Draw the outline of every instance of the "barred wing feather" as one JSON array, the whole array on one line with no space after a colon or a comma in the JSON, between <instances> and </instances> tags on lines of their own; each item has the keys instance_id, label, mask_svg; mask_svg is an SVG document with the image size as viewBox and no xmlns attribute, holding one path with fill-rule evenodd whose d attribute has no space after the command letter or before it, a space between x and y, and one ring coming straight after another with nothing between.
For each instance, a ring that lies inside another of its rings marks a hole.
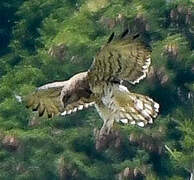
<instances>
[{"instance_id":1,"label":"barred wing feather","mask_svg":"<svg viewBox=\"0 0 194 180\"><path fill-rule=\"evenodd\" d=\"M43 116L52 117L56 115L63 115L70 114L72 113L94 105L94 103L92 99L91 98L91 91L89 90L89 86L87 80L87 72L85 72L77 74L68 80L67 81L50 83L40 87L33 93L25 97L24 99L26 106L26 107L30 108L35 111L38 111L39 115L39 116Z\"/></svg>"},{"instance_id":2,"label":"barred wing feather","mask_svg":"<svg viewBox=\"0 0 194 180\"><path fill-rule=\"evenodd\" d=\"M114 81L115 77L117 79L129 81L132 85L133 84L139 83L140 80L146 77L146 73L148 72L149 67L151 63L151 59L150 56L151 52L144 44L137 40L133 40L133 39L129 37L127 38L121 39L113 41L104 46L101 50L97 55L90 70L89 71L89 82L92 90L99 82L104 81L108 82Z\"/></svg>"}]
</instances>

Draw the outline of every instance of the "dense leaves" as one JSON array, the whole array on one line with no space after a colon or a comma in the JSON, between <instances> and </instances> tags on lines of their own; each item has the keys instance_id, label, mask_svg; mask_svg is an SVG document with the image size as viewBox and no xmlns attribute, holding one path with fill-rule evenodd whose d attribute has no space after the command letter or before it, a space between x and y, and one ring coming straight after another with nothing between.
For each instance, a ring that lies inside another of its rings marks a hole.
<instances>
[{"instance_id":1,"label":"dense leaves","mask_svg":"<svg viewBox=\"0 0 194 180\"><path fill-rule=\"evenodd\" d=\"M89 0L20 0L12 2L8 0L0 2L0 129L0 179L28 179L75 179L79 180L84 179L92 180L107 179L139 179L155 180L159 179L182 180L194 176L194 64L194 8L192 0L144 0L103 0L99 1ZM160 114L152 127L142 128L134 126L124 126L116 123L113 131L107 139L103 150L99 153L95 148L95 133L102 123L94 108L66 117L57 117L50 120L43 118L38 118L36 114L27 110L14 96L19 95L25 95L31 92L38 86L56 80L67 79L76 73L87 70L92 62L93 57L101 46L106 42L113 30L117 36L128 27L132 35L140 34L139 38L152 48L152 65L149 77L134 88L137 92L141 92L150 96L161 105Z\"/></svg>"}]
</instances>

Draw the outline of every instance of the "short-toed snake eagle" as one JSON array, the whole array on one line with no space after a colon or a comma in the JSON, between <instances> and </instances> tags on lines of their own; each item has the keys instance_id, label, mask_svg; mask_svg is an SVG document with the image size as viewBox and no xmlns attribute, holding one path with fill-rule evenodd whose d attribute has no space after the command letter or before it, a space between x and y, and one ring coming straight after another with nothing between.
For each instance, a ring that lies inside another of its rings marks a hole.
<instances>
[{"instance_id":1,"label":"short-toed snake eagle","mask_svg":"<svg viewBox=\"0 0 194 180\"><path fill-rule=\"evenodd\" d=\"M146 77L151 63L151 51L135 36L128 36L126 32L118 38L114 38L114 34L112 34L107 43L97 54L90 69L87 72L83 72L75 75L67 81L50 83L40 87L33 94L29 95L25 98L28 107L30 107L34 110L38 111L39 116L46 115L50 117L61 114L62 115L70 114L88 107L94 105L104 122L103 127L101 128L99 136L103 136L109 134L114 122L120 122L131 125L136 124L139 126L143 127L147 124L153 124L153 119L157 117L159 106L160 105L147 96L131 92L123 85L122 81L127 81L133 85L137 83L141 80Z\"/></svg>"}]
</instances>

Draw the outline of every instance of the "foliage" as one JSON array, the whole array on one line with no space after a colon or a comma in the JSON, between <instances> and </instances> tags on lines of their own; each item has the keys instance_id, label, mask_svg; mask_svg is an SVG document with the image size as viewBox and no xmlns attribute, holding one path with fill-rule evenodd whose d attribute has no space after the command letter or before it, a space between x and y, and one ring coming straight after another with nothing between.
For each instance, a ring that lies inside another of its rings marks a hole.
<instances>
[{"instance_id":1,"label":"foliage","mask_svg":"<svg viewBox=\"0 0 194 180\"><path fill-rule=\"evenodd\" d=\"M116 179L120 176L124 179L140 179L155 180L162 179L187 179L194 170L193 164L194 158L194 118L194 20L193 0L144 0L101 0L100 2L91 0L19 0L13 2L6 0L0 3L0 105L0 179L15 179L19 180L40 179L93 179ZM160 115L152 127L148 127L144 129L134 126L123 126L119 124L115 125L115 137L106 150L97 153L95 146L94 128L101 127L102 122L94 109L80 112L69 117L57 117L50 120L43 118L39 118L16 100L15 95L25 95L33 91L36 87L49 82L67 79L76 73L87 70L99 48L106 42L109 36L113 31L118 35L128 27L131 34L140 34L140 38L152 49L152 66L150 76L133 89L150 96L161 105ZM168 146L169 151L165 150L164 145Z\"/></svg>"}]
</instances>

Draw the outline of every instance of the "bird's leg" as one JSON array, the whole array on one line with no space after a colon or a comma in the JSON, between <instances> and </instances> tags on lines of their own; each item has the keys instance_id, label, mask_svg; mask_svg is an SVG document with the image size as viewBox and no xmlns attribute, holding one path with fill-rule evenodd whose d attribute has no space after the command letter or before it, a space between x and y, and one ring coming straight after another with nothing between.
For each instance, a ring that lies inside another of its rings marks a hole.
<instances>
[{"instance_id":1,"label":"bird's leg","mask_svg":"<svg viewBox=\"0 0 194 180\"><path fill-rule=\"evenodd\" d=\"M114 119L109 119L105 120L103 125L100 131L99 136L105 136L109 134L112 127L113 127Z\"/></svg>"},{"instance_id":2,"label":"bird's leg","mask_svg":"<svg viewBox=\"0 0 194 180\"><path fill-rule=\"evenodd\" d=\"M99 132L96 135L96 149L99 150L103 149L107 144L108 140L109 142L109 137L112 127L113 127L114 119L108 119L106 120L105 120L103 125Z\"/></svg>"}]
</instances>

